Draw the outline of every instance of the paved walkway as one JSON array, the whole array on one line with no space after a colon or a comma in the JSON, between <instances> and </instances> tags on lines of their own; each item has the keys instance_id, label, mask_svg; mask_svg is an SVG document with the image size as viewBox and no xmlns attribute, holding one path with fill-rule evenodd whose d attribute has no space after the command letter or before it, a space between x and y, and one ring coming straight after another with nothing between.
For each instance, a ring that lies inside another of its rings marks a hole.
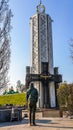
<instances>
[{"instance_id":1,"label":"paved walkway","mask_svg":"<svg viewBox=\"0 0 73 130\"><path fill-rule=\"evenodd\" d=\"M28 118L26 118L21 121L17 121L5 123L0 123L0 130L73 130L73 119L65 118L44 118L40 117L42 118L37 118L36 121L37 126L28 126Z\"/></svg>"}]
</instances>

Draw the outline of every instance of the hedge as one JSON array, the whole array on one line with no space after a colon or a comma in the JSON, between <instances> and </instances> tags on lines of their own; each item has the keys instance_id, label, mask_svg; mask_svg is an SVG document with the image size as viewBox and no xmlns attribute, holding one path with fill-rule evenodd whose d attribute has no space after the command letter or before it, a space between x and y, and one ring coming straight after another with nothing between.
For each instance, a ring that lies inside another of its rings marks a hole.
<instances>
[{"instance_id":1,"label":"hedge","mask_svg":"<svg viewBox=\"0 0 73 130\"><path fill-rule=\"evenodd\" d=\"M0 97L0 105L4 105L8 104L19 105L21 106L26 105L26 93L16 93L18 94L14 94L2 95Z\"/></svg>"}]
</instances>

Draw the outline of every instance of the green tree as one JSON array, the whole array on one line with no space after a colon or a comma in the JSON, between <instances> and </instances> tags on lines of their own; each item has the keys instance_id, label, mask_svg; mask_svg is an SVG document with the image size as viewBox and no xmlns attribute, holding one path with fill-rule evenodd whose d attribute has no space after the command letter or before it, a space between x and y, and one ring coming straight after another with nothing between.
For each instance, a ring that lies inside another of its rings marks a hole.
<instances>
[{"instance_id":1,"label":"green tree","mask_svg":"<svg viewBox=\"0 0 73 130\"><path fill-rule=\"evenodd\" d=\"M14 94L15 92L13 86L12 86L8 89L10 90L6 93L9 94Z\"/></svg>"},{"instance_id":2,"label":"green tree","mask_svg":"<svg viewBox=\"0 0 73 130\"><path fill-rule=\"evenodd\" d=\"M62 83L59 87L57 91L58 98L59 104L61 110L64 110L65 106L66 107L69 113L69 115L73 115L73 82L72 84Z\"/></svg>"},{"instance_id":3,"label":"green tree","mask_svg":"<svg viewBox=\"0 0 73 130\"><path fill-rule=\"evenodd\" d=\"M73 116L73 83L71 84L69 84L69 91L68 104L68 110L71 116L72 114Z\"/></svg>"},{"instance_id":4,"label":"green tree","mask_svg":"<svg viewBox=\"0 0 73 130\"><path fill-rule=\"evenodd\" d=\"M18 90L15 91L12 85L7 92L7 90L4 91L3 95L11 94L15 94L19 93Z\"/></svg>"},{"instance_id":5,"label":"green tree","mask_svg":"<svg viewBox=\"0 0 73 130\"><path fill-rule=\"evenodd\" d=\"M60 107L62 106L66 106L67 108L68 102L69 91L69 87L67 83L64 83L60 84L60 85L57 91L58 99Z\"/></svg>"}]
</instances>

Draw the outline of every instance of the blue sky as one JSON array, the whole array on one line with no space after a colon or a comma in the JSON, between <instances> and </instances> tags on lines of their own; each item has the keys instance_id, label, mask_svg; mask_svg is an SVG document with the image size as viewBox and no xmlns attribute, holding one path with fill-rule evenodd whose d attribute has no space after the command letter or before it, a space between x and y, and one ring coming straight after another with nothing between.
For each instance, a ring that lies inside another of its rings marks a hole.
<instances>
[{"instance_id":1,"label":"blue sky","mask_svg":"<svg viewBox=\"0 0 73 130\"><path fill-rule=\"evenodd\" d=\"M10 0L9 4L14 16L13 16L11 24L12 24L13 28L11 31L11 60L9 74L11 84L14 85L16 84L17 80L22 80L20 81L24 84L25 82L26 66L30 65L30 27L29 25L30 17L36 13L36 7L39 3L40 0ZM59 74L60 72L63 76L63 81L72 82L73 82L73 66L72 62L70 58L69 46L69 42L68 42L70 38L73 38L73 0L42 0L42 3L45 5L46 9L46 13L50 15L53 20L52 27L53 45L53 51L54 67L59 67Z\"/></svg>"}]
</instances>

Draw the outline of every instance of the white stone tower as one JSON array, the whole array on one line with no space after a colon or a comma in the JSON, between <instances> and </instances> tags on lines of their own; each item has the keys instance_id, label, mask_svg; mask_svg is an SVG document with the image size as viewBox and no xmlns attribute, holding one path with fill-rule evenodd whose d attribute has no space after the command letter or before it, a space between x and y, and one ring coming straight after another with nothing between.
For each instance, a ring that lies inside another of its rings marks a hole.
<instances>
[{"instance_id":1,"label":"white stone tower","mask_svg":"<svg viewBox=\"0 0 73 130\"><path fill-rule=\"evenodd\" d=\"M53 53L52 36L52 21L51 17L47 14L45 12L45 7L40 1L40 3L36 8L37 13L30 18L30 25L31 33L30 31L31 39L31 72L29 73L35 74L39 74L43 73L43 72L46 67L45 73L50 72L48 73L52 74L54 73L53 64ZM47 88L44 93L44 89L44 86L43 88L42 83L37 81L36 83L35 81L35 85L39 92L39 103L40 107L42 107L46 104L42 101L44 101L44 94L45 93L45 101L47 97L48 99L49 97L48 102L50 102L50 107L54 107L56 106L55 101L55 89L54 82L48 83L48 89ZM46 93L47 91L49 92L47 93Z\"/></svg>"},{"instance_id":2,"label":"white stone tower","mask_svg":"<svg viewBox=\"0 0 73 130\"><path fill-rule=\"evenodd\" d=\"M31 72L35 74L41 73L41 66L42 62L47 62L48 64L48 68L50 73L53 73L53 54L52 39L52 20L50 16L45 13L45 6L40 3L36 8L37 10L37 14L36 14L30 18L30 23L31 33L30 31L31 39L31 68L32 66Z\"/></svg>"}]
</instances>

